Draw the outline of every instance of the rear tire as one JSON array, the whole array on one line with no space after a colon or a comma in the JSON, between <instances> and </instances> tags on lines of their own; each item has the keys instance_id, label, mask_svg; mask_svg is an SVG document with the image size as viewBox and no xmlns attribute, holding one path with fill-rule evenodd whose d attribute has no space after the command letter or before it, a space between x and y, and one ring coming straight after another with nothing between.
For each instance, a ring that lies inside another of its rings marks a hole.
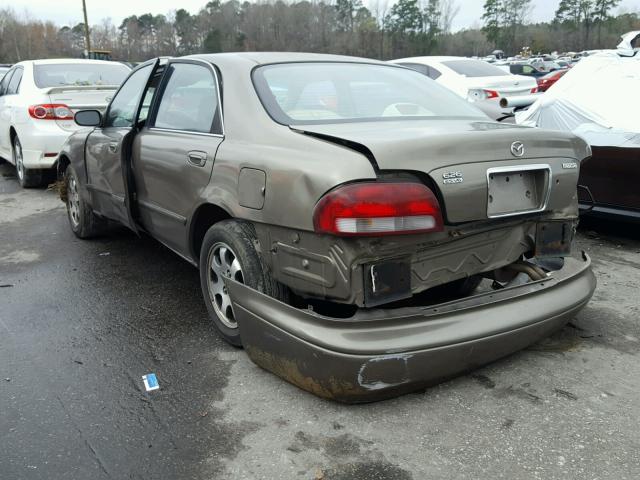
<instances>
[{"instance_id":1,"label":"rear tire","mask_svg":"<svg viewBox=\"0 0 640 480\"><path fill-rule=\"evenodd\" d=\"M288 301L288 290L273 278L257 248L258 242L253 226L247 222L235 220L224 220L210 227L205 235L201 249L199 262L201 286L210 319L223 339L235 346L242 347L242 341L229 294L226 288L225 279L230 278L277 299L284 301Z\"/></svg>"},{"instance_id":2,"label":"rear tire","mask_svg":"<svg viewBox=\"0 0 640 480\"><path fill-rule=\"evenodd\" d=\"M80 193L80 186L76 172L70 164L65 170L63 179L64 183L64 193L62 197L65 202L67 209L67 214L70 226L73 232L78 238L85 239L94 237L104 232L107 226L107 221L95 215L90 205L85 201Z\"/></svg>"},{"instance_id":3,"label":"rear tire","mask_svg":"<svg viewBox=\"0 0 640 480\"><path fill-rule=\"evenodd\" d=\"M12 145L12 154L19 182L22 188L32 188L41 186L43 182L43 178L41 170L35 169L28 169L24 167L22 147L19 139L16 134L13 140Z\"/></svg>"}]
</instances>

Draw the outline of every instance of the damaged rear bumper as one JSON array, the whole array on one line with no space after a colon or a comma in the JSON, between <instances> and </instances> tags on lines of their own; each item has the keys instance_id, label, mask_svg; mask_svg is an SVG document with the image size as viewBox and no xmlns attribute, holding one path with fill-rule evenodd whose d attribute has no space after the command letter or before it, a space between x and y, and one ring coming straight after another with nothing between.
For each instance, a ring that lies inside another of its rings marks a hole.
<instances>
[{"instance_id":1,"label":"damaged rear bumper","mask_svg":"<svg viewBox=\"0 0 640 480\"><path fill-rule=\"evenodd\" d=\"M229 287L244 346L252 361L299 387L319 396L350 403L376 401L427 387L515 352L549 335L567 323L591 298L596 285L589 258L584 253L581 258L567 258L564 267L545 279L506 289L484 293L456 301L425 307L361 310L353 317L346 319L326 317L310 311L294 308L238 283L230 282Z\"/></svg>"}]
</instances>

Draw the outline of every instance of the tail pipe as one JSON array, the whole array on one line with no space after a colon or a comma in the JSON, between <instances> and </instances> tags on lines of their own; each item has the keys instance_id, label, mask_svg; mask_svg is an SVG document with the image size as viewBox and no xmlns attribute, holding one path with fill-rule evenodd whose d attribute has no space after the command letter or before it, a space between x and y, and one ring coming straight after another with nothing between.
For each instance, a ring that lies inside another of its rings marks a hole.
<instances>
[{"instance_id":1,"label":"tail pipe","mask_svg":"<svg viewBox=\"0 0 640 480\"><path fill-rule=\"evenodd\" d=\"M533 281L541 280L546 278L546 274L543 269L538 266L528 262L520 261L509 265L504 268L506 268L515 271L519 273L525 273Z\"/></svg>"}]
</instances>

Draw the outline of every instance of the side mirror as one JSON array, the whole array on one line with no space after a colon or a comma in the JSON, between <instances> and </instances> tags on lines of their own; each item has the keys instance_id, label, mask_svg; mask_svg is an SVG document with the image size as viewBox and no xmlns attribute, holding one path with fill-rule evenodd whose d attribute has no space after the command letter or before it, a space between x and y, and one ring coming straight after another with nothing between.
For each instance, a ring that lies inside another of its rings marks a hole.
<instances>
[{"instance_id":1,"label":"side mirror","mask_svg":"<svg viewBox=\"0 0 640 480\"><path fill-rule=\"evenodd\" d=\"M95 127L101 125L102 119L101 113L97 110L82 110L75 113L74 118L75 123L80 126Z\"/></svg>"}]
</instances>

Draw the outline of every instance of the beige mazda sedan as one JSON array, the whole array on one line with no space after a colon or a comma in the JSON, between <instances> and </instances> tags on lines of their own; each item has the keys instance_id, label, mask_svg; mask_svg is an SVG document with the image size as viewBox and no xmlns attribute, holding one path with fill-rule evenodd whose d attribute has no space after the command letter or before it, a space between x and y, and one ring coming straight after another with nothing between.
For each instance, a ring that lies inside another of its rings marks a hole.
<instances>
[{"instance_id":1,"label":"beige mazda sedan","mask_svg":"<svg viewBox=\"0 0 640 480\"><path fill-rule=\"evenodd\" d=\"M294 53L233 53L154 60L137 67L114 96L105 114L88 110L76 113L75 121L87 128L73 134L61 151L58 167L71 228L80 239L96 236L112 221L152 236L199 269L202 291L213 327L232 345L242 346L256 364L317 395L347 402L368 402L423 388L517 351L559 329L588 302L596 286L587 255L570 252L578 215L576 187L580 162L591 154L585 142L573 135L494 123L467 102L420 73L396 65L349 57Z\"/></svg>"}]
</instances>

